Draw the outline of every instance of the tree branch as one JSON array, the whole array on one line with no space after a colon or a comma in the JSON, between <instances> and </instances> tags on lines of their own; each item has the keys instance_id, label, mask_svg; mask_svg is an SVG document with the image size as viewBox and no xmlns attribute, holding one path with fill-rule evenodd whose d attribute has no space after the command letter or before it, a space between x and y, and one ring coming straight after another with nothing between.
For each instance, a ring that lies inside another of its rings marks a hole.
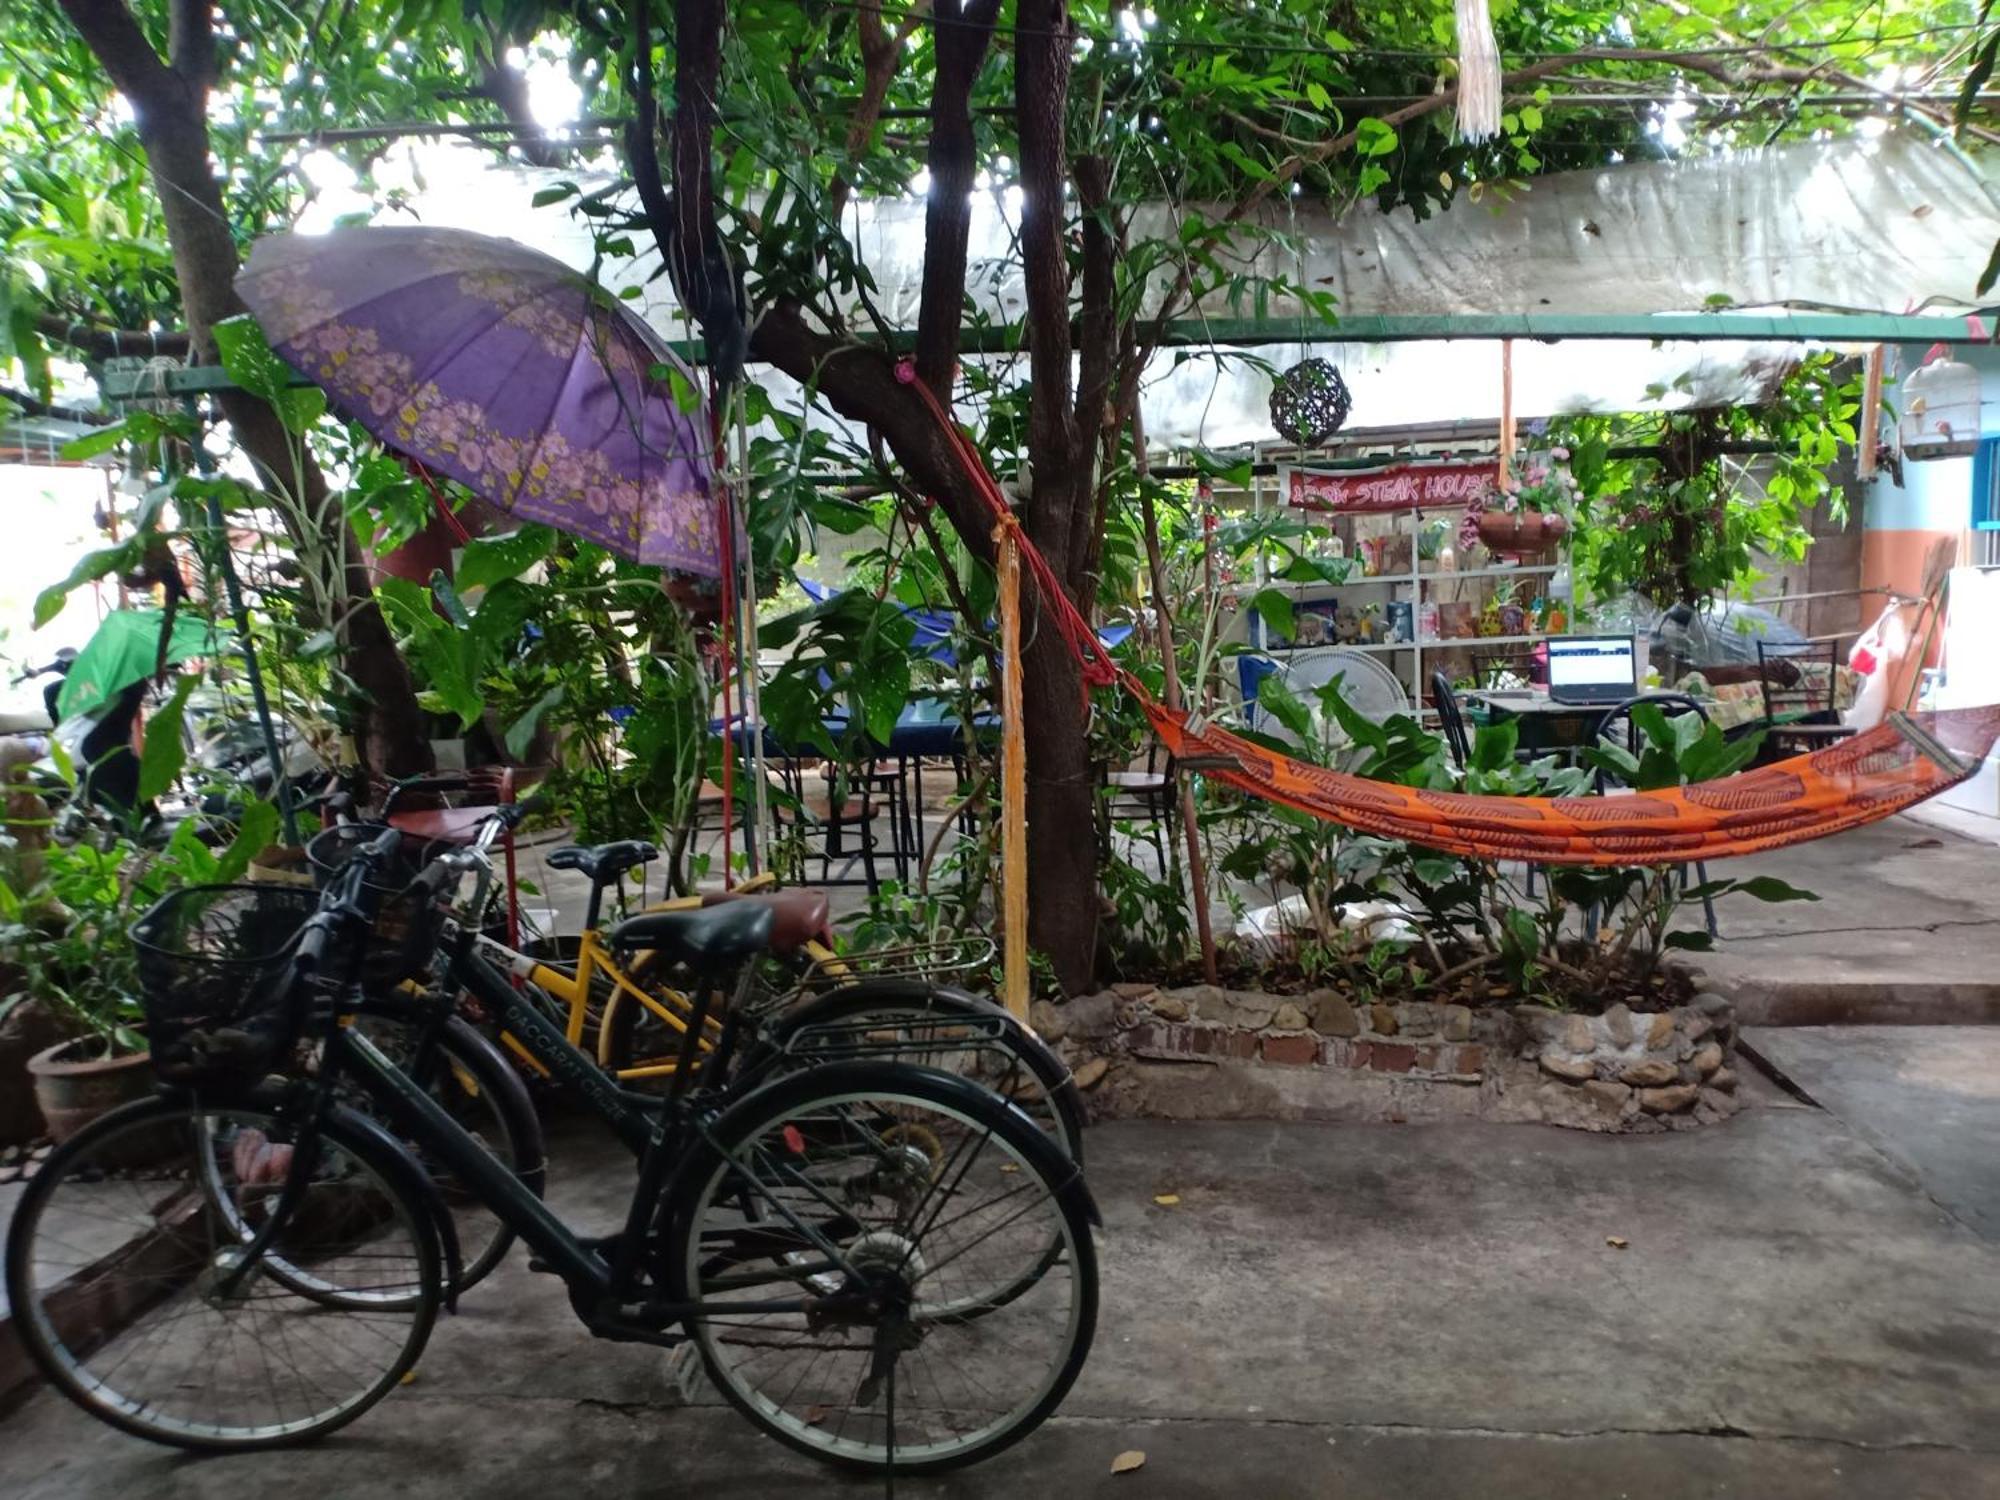
<instances>
[{"instance_id":1,"label":"tree branch","mask_svg":"<svg viewBox=\"0 0 2000 1500\"><path fill-rule=\"evenodd\" d=\"M121 330L99 322L64 318L59 313L37 315L34 321L35 330L45 339L64 345L98 361L121 356L156 355L184 358L189 351L189 335L184 331Z\"/></svg>"},{"instance_id":2,"label":"tree branch","mask_svg":"<svg viewBox=\"0 0 2000 1500\"><path fill-rule=\"evenodd\" d=\"M513 142L530 164L544 168L554 167L562 161L563 154L553 146L531 108L526 74L507 60L508 38L495 35L489 53L480 60L481 84L478 94L498 107L518 133Z\"/></svg>"},{"instance_id":3,"label":"tree branch","mask_svg":"<svg viewBox=\"0 0 2000 1500\"><path fill-rule=\"evenodd\" d=\"M213 0L172 0L169 12L169 32L168 57L171 67L192 91L205 94L213 84L215 76L215 48L213 28Z\"/></svg>"},{"instance_id":4,"label":"tree branch","mask_svg":"<svg viewBox=\"0 0 2000 1500\"><path fill-rule=\"evenodd\" d=\"M925 251L915 352L917 374L942 402L948 403L957 360L964 299L971 193L977 168L969 100L974 81L984 64L999 0L940 0L933 40L936 63L931 102L931 131L927 163L931 180L926 204Z\"/></svg>"},{"instance_id":5,"label":"tree branch","mask_svg":"<svg viewBox=\"0 0 2000 1500\"><path fill-rule=\"evenodd\" d=\"M0 399L16 407L29 416L93 425L105 425L109 420L105 414L46 403L31 394L9 386L0 385Z\"/></svg>"},{"instance_id":6,"label":"tree branch","mask_svg":"<svg viewBox=\"0 0 2000 1500\"><path fill-rule=\"evenodd\" d=\"M148 111L159 108L164 91L177 90L182 86L145 36L124 0L59 0L64 11L119 91L133 104L143 138Z\"/></svg>"},{"instance_id":7,"label":"tree branch","mask_svg":"<svg viewBox=\"0 0 2000 1500\"><path fill-rule=\"evenodd\" d=\"M838 225L852 192L850 167L866 150L873 135L906 42L929 12L929 0L916 0L892 35L884 24L879 0L864 0L857 12L864 72L861 94L845 138L843 164L835 175L829 189L828 219Z\"/></svg>"},{"instance_id":8,"label":"tree branch","mask_svg":"<svg viewBox=\"0 0 2000 1500\"><path fill-rule=\"evenodd\" d=\"M1035 490L1025 506L1030 534L1058 575L1073 586L1072 502L1088 482L1090 464L1077 439L1078 427L1071 394L1070 280L1065 242L1064 186L1068 178L1065 121L1073 32L1064 0L1021 0L1017 10L1015 89L1022 197L1020 232L1030 360L1029 444Z\"/></svg>"}]
</instances>

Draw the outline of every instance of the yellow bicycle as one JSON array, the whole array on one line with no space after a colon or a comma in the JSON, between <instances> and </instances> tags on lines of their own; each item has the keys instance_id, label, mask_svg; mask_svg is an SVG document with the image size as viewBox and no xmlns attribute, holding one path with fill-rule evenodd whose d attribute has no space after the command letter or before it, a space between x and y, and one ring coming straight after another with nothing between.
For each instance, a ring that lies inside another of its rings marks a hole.
<instances>
[{"instance_id":1,"label":"yellow bicycle","mask_svg":"<svg viewBox=\"0 0 2000 1500\"><path fill-rule=\"evenodd\" d=\"M576 871L591 883L585 922L573 963L554 964L482 935L475 940L482 957L542 994L570 1044L587 1049L619 1083L642 1084L674 1077L697 1006L653 969L659 949L653 918L730 900L759 902L774 912L769 953L785 982L767 986L748 1008L757 1022L737 1068L778 1071L832 1059L888 1056L967 1076L1008 1096L1047 1129L1079 1162L1084 1115L1069 1068L1056 1053L999 1005L927 976L939 967L975 964L992 952L987 940L840 956L833 947L828 896L820 890L743 889L666 901L607 929L601 926L604 891L626 873L658 857L651 842L630 840L557 849L545 858L549 868ZM532 1071L544 1071L528 1049L503 1031L498 1040ZM704 1023L694 1056L705 1059L720 1031L713 1019ZM483 911L493 871L482 862L481 888L469 909ZM473 848L482 854L492 838L484 832Z\"/></svg>"}]
</instances>

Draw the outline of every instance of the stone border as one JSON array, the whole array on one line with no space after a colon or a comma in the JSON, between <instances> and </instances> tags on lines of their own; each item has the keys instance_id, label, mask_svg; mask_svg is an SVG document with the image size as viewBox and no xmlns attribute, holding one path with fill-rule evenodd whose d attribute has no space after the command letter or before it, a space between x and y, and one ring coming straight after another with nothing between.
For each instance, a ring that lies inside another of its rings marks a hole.
<instances>
[{"instance_id":1,"label":"stone border","mask_svg":"<svg viewBox=\"0 0 2000 1500\"><path fill-rule=\"evenodd\" d=\"M1361 1003L1337 989L1287 996L1201 985L1175 989L1127 984L1059 1006L1038 1002L1032 1016L1038 1032L1064 1050L1096 1117L1249 1118L1407 1121L1464 1118L1547 1123L1601 1132L1649 1133L1710 1123L1735 1114L1734 1017L1726 998L1710 993L1672 1011L1638 1012L1619 1002L1596 1018L1526 1005L1503 1008L1414 1001Z\"/></svg>"}]
</instances>

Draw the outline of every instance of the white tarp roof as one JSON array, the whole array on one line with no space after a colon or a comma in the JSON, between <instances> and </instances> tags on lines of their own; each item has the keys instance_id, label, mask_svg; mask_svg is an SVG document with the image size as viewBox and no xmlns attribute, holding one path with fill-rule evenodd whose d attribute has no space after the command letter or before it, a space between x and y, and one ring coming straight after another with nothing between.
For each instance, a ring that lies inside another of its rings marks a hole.
<instances>
[{"instance_id":1,"label":"white tarp roof","mask_svg":"<svg viewBox=\"0 0 2000 1500\"><path fill-rule=\"evenodd\" d=\"M2000 215L1964 163L1906 131L1881 136L1539 177L1505 204L1462 202L1419 223L1407 210L1358 209L1336 224L1321 206L1274 207L1263 220L1301 238L1306 283L1333 291L1344 314L1617 313L1699 312L1712 296L1749 308L1785 303L1898 313L1968 297L2000 228ZM1581 409L1640 409L1685 374L1693 389L1668 396L1666 405L1723 403L1755 398L1797 345L1571 340L1556 344L1515 342L1515 414L1523 419ZM1311 346L1344 369L1356 396L1352 427L1499 416L1499 346L1462 342ZM422 221L508 235L584 268L592 262L590 230L559 207L530 208L533 193L565 178L592 192L608 180L505 166L470 148L438 148L452 161L411 204ZM1240 363L1165 349L1144 387L1148 437L1163 447L1226 447L1269 438L1268 380ZM853 240L877 282L873 302L893 326L914 327L921 279L923 202L915 196L855 205ZM974 194L968 294L996 318L1018 319L1023 307L1011 191ZM646 246L639 258L606 266L611 285L641 288L635 307L671 337L686 332L655 254ZM1264 274L1300 278L1300 254L1267 246L1254 257ZM1301 356L1300 347L1266 346L1257 355L1280 369ZM1216 318L1248 313L1213 300L1203 311ZM1148 217L1165 222L1163 209L1143 211L1134 235L1149 234Z\"/></svg>"}]
</instances>

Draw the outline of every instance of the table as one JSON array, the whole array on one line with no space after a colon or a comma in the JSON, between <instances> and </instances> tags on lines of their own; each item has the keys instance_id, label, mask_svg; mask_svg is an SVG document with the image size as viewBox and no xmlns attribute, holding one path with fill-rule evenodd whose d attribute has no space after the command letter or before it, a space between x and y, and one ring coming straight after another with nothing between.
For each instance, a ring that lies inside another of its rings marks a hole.
<instances>
[{"instance_id":1,"label":"table","mask_svg":"<svg viewBox=\"0 0 2000 1500\"><path fill-rule=\"evenodd\" d=\"M841 830L859 820L865 885L876 888L873 858L876 848L868 823L874 792L883 794L891 831L889 852L899 880L907 880L910 864L922 856L923 760L949 759L961 784L968 775L966 727L946 700L925 697L907 703L885 747L863 738L858 754L869 759L894 761L892 770L858 771L848 778L849 789L861 789L864 807L858 820L845 816L845 797L828 805L822 884L855 883L830 874L831 861L847 857ZM783 741L766 725L751 727L741 715L734 715L726 731L741 750L748 750L754 733L766 760L774 765L789 794L804 804L804 762L824 758L822 748ZM998 740L1002 729L998 714L982 713L973 716L972 735L983 744ZM851 716L838 713L822 716L821 723L829 739L839 746L849 735ZM959 818L962 829L972 832L969 811ZM712 732L724 734L724 721L711 720Z\"/></svg>"},{"instance_id":2,"label":"table","mask_svg":"<svg viewBox=\"0 0 2000 1500\"><path fill-rule=\"evenodd\" d=\"M1484 728L1511 720L1518 724L1517 749L1534 752L1559 752L1584 747L1594 727L1615 704L1574 704L1557 702L1543 692L1532 690L1485 690L1465 694L1461 700L1467 722Z\"/></svg>"}]
</instances>

